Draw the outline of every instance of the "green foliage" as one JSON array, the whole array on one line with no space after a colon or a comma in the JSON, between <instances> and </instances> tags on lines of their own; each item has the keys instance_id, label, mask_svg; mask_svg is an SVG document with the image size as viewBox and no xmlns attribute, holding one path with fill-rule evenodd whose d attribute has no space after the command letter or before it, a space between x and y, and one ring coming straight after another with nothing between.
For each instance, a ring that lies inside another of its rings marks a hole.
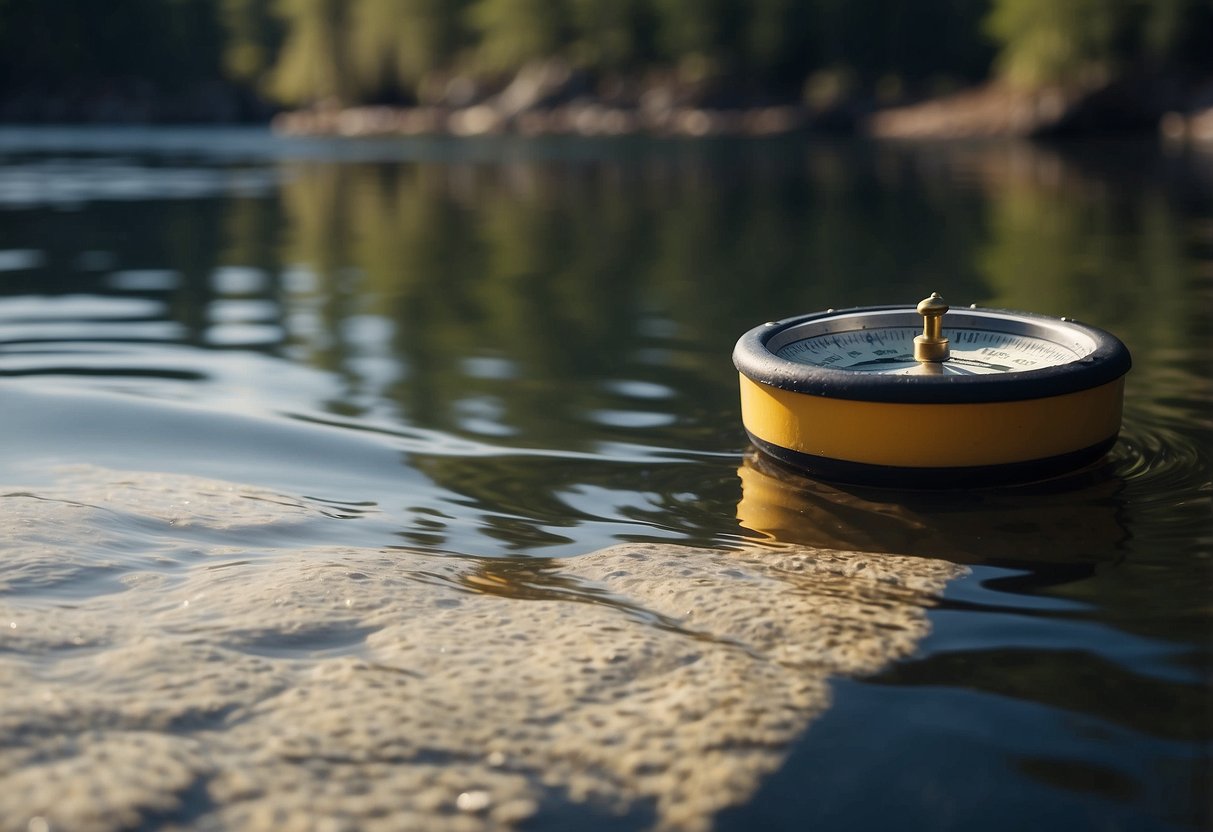
<instances>
[{"instance_id":1,"label":"green foliage","mask_svg":"<svg viewBox=\"0 0 1213 832\"><path fill-rule=\"evenodd\" d=\"M1032 86L1106 78L1131 70L1213 69L1213 5L1206 0L105 0L0 0L0 96L50 90L92 90L136 82L164 91L216 80L260 91L283 103L409 101L427 80L457 75L505 76L538 59L561 57L593 78L676 73L681 80L788 94L823 73L852 80L854 91L925 89L948 79L976 81L987 76L997 46L997 71L1017 84Z\"/></svg>"},{"instance_id":2,"label":"green foliage","mask_svg":"<svg viewBox=\"0 0 1213 832\"><path fill-rule=\"evenodd\" d=\"M361 0L350 9L350 41L351 59L358 89L364 97L384 93L408 91L424 78L426 73L447 63L461 40L461 3L444 0Z\"/></svg>"},{"instance_id":3,"label":"green foliage","mask_svg":"<svg viewBox=\"0 0 1213 832\"><path fill-rule=\"evenodd\" d=\"M658 21L659 46L664 57L677 59L698 56L707 57L716 55L725 42L724 33L726 14L730 10L731 0L652 0Z\"/></svg>"},{"instance_id":4,"label":"green foliage","mask_svg":"<svg viewBox=\"0 0 1213 832\"><path fill-rule=\"evenodd\" d=\"M635 68L642 62L651 59L653 51L652 36L652 8L646 0L570 0L570 17L576 36L572 49L574 62L583 66L598 67L610 72Z\"/></svg>"},{"instance_id":5,"label":"green foliage","mask_svg":"<svg viewBox=\"0 0 1213 832\"><path fill-rule=\"evenodd\" d=\"M995 66L1008 81L1024 87L1106 80L1131 67L1154 70L1182 64L1201 63L1208 66L1213 25L1213 5L1203 0L996 0L986 23L987 32L1002 46Z\"/></svg>"},{"instance_id":6,"label":"green foliage","mask_svg":"<svg viewBox=\"0 0 1213 832\"><path fill-rule=\"evenodd\" d=\"M792 0L754 0L750 4L745 28L741 35L741 50L749 64L765 69L778 66L786 61L797 43L798 27L790 26L796 5Z\"/></svg>"},{"instance_id":7,"label":"green foliage","mask_svg":"<svg viewBox=\"0 0 1213 832\"><path fill-rule=\"evenodd\" d=\"M347 45L349 4L341 0L280 0L276 11L286 23L287 36L273 69L270 81L270 90L278 99L291 104L297 104L328 100L344 104L352 100L353 85Z\"/></svg>"},{"instance_id":8,"label":"green foliage","mask_svg":"<svg viewBox=\"0 0 1213 832\"><path fill-rule=\"evenodd\" d=\"M560 53L567 40L569 9L568 0L477 0L470 10L469 19L478 37L477 55L479 64L489 71L506 71L516 69L529 61L548 57Z\"/></svg>"},{"instance_id":9,"label":"green foliage","mask_svg":"<svg viewBox=\"0 0 1213 832\"><path fill-rule=\"evenodd\" d=\"M1050 83L1081 80L1094 74L1106 74L1114 57L1114 44L1125 5L1117 0L999 0L989 19L989 32L1004 45L997 62L1002 73L1013 84L1030 87Z\"/></svg>"},{"instance_id":10,"label":"green foliage","mask_svg":"<svg viewBox=\"0 0 1213 832\"><path fill-rule=\"evenodd\" d=\"M281 42L281 23L272 13L269 0L220 0L219 13L226 37L223 53L223 68L229 77L243 81L258 82L271 66Z\"/></svg>"}]
</instances>

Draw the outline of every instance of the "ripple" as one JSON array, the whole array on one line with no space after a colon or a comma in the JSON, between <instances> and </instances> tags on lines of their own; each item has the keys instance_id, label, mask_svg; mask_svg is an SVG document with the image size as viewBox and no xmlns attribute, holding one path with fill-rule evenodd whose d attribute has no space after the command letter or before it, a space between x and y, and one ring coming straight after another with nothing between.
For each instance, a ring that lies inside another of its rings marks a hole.
<instances>
[{"instance_id":1,"label":"ripple","mask_svg":"<svg viewBox=\"0 0 1213 832\"><path fill-rule=\"evenodd\" d=\"M217 293L224 295L238 295L251 294L265 290L269 283L269 276L263 269L245 266L222 266L213 270L211 277L211 285Z\"/></svg>"},{"instance_id":2,"label":"ripple","mask_svg":"<svg viewBox=\"0 0 1213 832\"><path fill-rule=\"evenodd\" d=\"M462 361L462 372L470 378L492 380L509 380L517 378L520 371L515 362L505 358L494 356L469 356Z\"/></svg>"},{"instance_id":3,"label":"ripple","mask_svg":"<svg viewBox=\"0 0 1213 832\"><path fill-rule=\"evenodd\" d=\"M1205 490L1210 487L1211 468L1208 447L1180 428L1165 424L1145 424L1135 423L1127 426L1112 456L1112 462L1117 474L1126 480L1161 497L1190 492L1193 488Z\"/></svg>"},{"instance_id":4,"label":"ripple","mask_svg":"<svg viewBox=\"0 0 1213 832\"><path fill-rule=\"evenodd\" d=\"M112 272L107 276L106 283L112 288L119 291L145 292L152 291L168 291L177 289L184 279L180 272L174 269L125 269ZM80 268L85 268L95 261L101 263L103 258L109 256L104 252L86 252L79 257Z\"/></svg>"},{"instance_id":5,"label":"ripple","mask_svg":"<svg viewBox=\"0 0 1213 832\"><path fill-rule=\"evenodd\" d=\"M199 167L149 167L118 162L69 159L64 158L22 165L7 165L0 169L0 208L27 208L46 205L73 206L95 201L132 201L197 198L227 193L263 193L273 186L276 176L271 170L225 171Z\"/></svg>"},{"instance_id":6,"label":"ripple","mask_svg":"<svg viewBox=\"0 0 1213 832\"><path fill-rule=\"evenodd\" d=\"M246 348L271 346L282 342L285 336L281 327L275 324L222 323L210 326L206 331L204 337L206 344L215 347L239 347Z\"/></svg>"},{"instance_id":7,"label":"ripple","mask_svg":"<svg viewBox=\"0 0 1213 832\"><path fill-rule=\"evenodd\" d=\"M599 409L587 414L590 421L601 426L631 429L648 429L673 425L677 419L673 414L650 411Z\"/></svg>"},{"instance_id":8,"label":"ripple","mask_svg":"<svg viewBox=\"0 0 1213 832\"><path fill-rule=\"evenodd\" d=\"M608 391L627 398L645 400L653 400L670 399L675 396L675 391L667 385L654 382L632 379L617 379L603 382L603 387Z\"/></svg>"},{"instance_id":9,"label":"ripple","mask_svg":"<svg viewBox=\"0 0 1213 832\"><path fill-rule=\"evenodd\" d=\"M70 322L107 321L111 320L128 321L134 319L157 317L163 313L165 305L156 300L135 298L121 298L80 294L53 298L32 296L13 297L0 300L0 320L30 323L37 321Z\"/></svg>"},{"instance_id":10,"label":"ripple","mask_svg":"<svg viewBox=\"0 0 1213 832\"><path fill-rule=\"evenodd\" d=\"M1149 539L1174 541L1183 551L1197 552L1208 547L1210 540L1209 520L1213 513L1213 443L1207 418L1189 413L1186 408L1156 408L1128 416L1119 442L1108 459L1111 470L1125 482L1125 499L1138 517L1138 534Z\"/></svg>"},{"instance_id":11,"label":"ripple","mask_svg":"<svg viewBox=\"0 0 1213 832\"><path fill-rule=\"evenodd\" d=\"M0 249L0 272L30 270L42 266L45 259L44 253L36 249Z\"/></svg>"},{"instance_id":12,"label":"ripple","mask_svg":"<svg viewBox=\"0 0 1213 832\"><path fill-rule=\"evenodd\" d=\"M242 324L258 324L273 325L278 319L281 313L278 304L271 300L219 300L211 302L207 307L207 315L215 325Z\"/></svg>"}]
</instances>

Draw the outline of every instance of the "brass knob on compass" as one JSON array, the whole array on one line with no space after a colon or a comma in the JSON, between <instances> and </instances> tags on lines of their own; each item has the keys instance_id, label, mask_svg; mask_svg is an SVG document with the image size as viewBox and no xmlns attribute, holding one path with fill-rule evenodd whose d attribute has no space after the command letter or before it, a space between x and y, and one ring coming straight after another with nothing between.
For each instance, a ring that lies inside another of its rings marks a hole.
<instances>
[{"instance_id":1,"label":"brass knob on compass","mask_svg":"<svg viewBox=\"0 0 1213 832\"><path fill-rule=\"evenodd\" d=\"M924 363L929 362L941 362L949 359L949 340L942 335L942 317L950 308L938 293L933 293L930 297L923 300L917 305L917 311L924 319L923 334L914 338L914 356L916 361Z\"/></svg>"}]
</instances>

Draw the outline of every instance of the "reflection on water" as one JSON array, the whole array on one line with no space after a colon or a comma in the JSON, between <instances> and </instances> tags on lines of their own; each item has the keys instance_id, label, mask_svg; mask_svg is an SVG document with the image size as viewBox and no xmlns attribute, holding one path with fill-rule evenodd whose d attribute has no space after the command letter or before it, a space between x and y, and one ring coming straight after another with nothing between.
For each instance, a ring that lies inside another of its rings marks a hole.
<instances>
[{"instance_id":1,"label":"reflection on water","mask_svg":"<svg viewBox=\"0 0 1213 832\"><path fill-rule=\"evenodd\" d=\"M909 828L973 828L994 815L1124 827L1208 824L1207 758L1213 479L1213 167L1208 156L1167 156L1141 144L919 146L773 142L286 142L251 132L11 133L0 138L0 483L0 622L9 622L0 674L23 698L0 715L1 795L51 795L64 784L96 782L101 758L154 760L156 778L113 765L104 802L68 802L82 829L161 822L241 826L321 813L350 823L590 824L801 828L806 821L888 825L864 784L883 782ZM837 487L804 479L744 449L729 354L736 337L759 322L829 307L914 301L931 291L964 302L1074 316L1117 333L1134 352L1122 439L1106 460L1064 478L1010 488L928 494ZM0 825L24 826L38 804L0 801Z\"/></svg>"},{"instance_id":2,"label":"reflection on water","mask_svg":"<svg viewBox=\"0 0 1213 832\"><path fill-rule=\"evenodd\" d=\"M1123 482L1108 470L1105 462L1094 469L1024 486L968 491L905 492L828 484L807 479L754 452L747 454L738 472L743 490L736 514L742 526L780 541L835 548L841 541L862 542L864 551L940 556L959 563L984 563L1012 567L1043 567L1051 563L1094 563L1119 559L1130 532L1124 525Z\"/></svg>"}]
</instances>

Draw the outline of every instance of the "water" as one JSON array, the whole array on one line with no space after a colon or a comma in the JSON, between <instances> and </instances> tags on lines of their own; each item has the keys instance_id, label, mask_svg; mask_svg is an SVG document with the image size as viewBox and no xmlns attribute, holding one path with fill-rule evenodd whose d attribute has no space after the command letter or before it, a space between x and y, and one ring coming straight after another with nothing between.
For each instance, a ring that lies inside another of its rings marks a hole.
<instances>
[{"instance_id":1,"label":"water","mask_svg":"<svg viewBox=\"0 0 1213 832\"><path fill-rule=\"evenodd\" d=\"M1017 828L1210 828L1210 561L1213 556L1213 156L1138 143L931 145L761 141L286 141L255 130L7 130L0 134L0 636L0 828L568 828ZM757 322L830 307L915 301L934 290L950 300L1073 316L1117 333L1134 352L1121 442L1099 465L1049 482L964 493L844 489L795 477L747 451L739 423L731 344Z\"/></svg>"}]
</instances>

